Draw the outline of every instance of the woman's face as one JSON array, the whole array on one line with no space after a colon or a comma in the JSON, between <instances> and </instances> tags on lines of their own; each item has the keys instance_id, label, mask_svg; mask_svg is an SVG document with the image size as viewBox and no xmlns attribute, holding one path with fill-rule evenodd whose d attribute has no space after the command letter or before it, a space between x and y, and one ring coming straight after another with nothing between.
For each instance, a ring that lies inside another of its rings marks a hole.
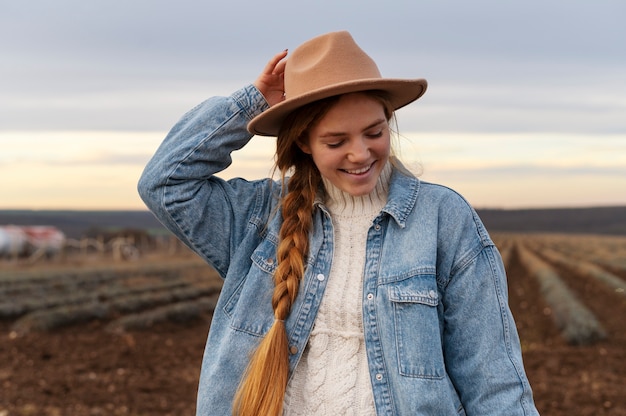
<instances>
[{"instance_id":1,"label":"woman's face","mask_svg":"<svg viewBox=\"0 0 626 416\"><path fill-rule=\"evenodd\" d=\"M362 93L352 93L341 96L339 100L317 124L309 131L308 142L298 144L303 151L311 155L322 176L338 188L354 196L366 195L372 191L376 185L379 176L389 158L390 150L390 132L383 105L377 100Z\"/></svg>"}]
</instances>

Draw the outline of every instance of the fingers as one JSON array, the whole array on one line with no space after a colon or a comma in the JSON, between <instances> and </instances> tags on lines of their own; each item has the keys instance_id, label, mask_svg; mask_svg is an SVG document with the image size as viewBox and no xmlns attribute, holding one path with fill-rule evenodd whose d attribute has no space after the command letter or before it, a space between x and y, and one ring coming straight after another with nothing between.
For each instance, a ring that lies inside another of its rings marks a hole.
<instances>
[{"instance_id":1,"label":"fingers","mask_svg":"<svg viewBox=\"0 0 626 416\"><path fill-rule=\"evenodd\" d=\"M284 59L287 55L288 51L286 50L280 54L278 55L281 56L281 57L274 69L274 73L277 74L283 74L284 72L287 61L288 60Z\"/></svg>"},{"instance_id":2,"label":"fingers","mask_svg":"<svg viewBox=\"0 0 626 416\"><path fill-rule=\"evenodd\" d=\"M286 60L284 60L288 53L286 48L285 50L273 56L270 60L265 67L263 72L268 75L274 75L283 73L285 68Z\"/></svg>"}]
</instances>

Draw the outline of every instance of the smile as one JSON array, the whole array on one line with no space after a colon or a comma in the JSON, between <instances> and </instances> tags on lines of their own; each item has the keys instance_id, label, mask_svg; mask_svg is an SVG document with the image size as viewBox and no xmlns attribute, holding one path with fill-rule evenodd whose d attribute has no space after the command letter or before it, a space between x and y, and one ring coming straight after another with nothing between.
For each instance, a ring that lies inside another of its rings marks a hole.
<instances>
[{"instance_id":1,"label":"smile","mask_svg":"<svg viewBox=\"0 0 626 416\"><path fill-rule=\"evenodd\" d=\"M372 167L374 163L362 168L353 170L348 170L344 169L343 171L350 174L357 175L363 174L368 172Z\"/></svg>"}]
</instances>

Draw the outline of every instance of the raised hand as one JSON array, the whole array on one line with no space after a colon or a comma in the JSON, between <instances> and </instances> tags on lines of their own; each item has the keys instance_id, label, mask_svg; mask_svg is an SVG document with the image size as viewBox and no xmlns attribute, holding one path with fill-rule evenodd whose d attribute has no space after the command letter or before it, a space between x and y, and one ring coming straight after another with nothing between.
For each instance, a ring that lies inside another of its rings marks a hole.
<instances>
[{"instance_id":1,"label":"raised hand","mask_svg":"<svg viewBox=\"0 0 626 416\"><path fill-rule=\"evenodd\" d=\"M287 60L284 59L289 51L285 50L272 57L265 67L263 71L253 83L256 88L261 92L270 106L277 104L284 100L284 71Z\"/></svg>"}]
</instances>

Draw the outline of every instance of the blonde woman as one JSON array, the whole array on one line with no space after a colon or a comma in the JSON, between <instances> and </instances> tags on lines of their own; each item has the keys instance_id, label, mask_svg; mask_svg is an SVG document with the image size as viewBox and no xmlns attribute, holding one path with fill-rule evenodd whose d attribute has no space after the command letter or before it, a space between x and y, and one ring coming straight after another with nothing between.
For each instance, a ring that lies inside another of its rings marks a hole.
<instances>
[{"instance_id":1,"label":"blonde woman","mask_svg":"<svg viewBox=\"0 0 626 416\"><path fill-rule=\"evenodd\" d=\"M376 65L347 32L332 32L307 41L287 57L286 50L272 58L256 81L227 97L214 97L195 107L175 125L146 168L138 185L144 202L167 227L218 271L225 281L213 318L204 355L198 393L197 415L508 415L537 415L523 366L518 335L508 306L506 278L500 256L478 216L462 197L446 187L423 182L409 174L392 155L390 124L397 109L419 98L426 91L426 80L382 78ZM244 147L253 135L277 136L276 165L282 176L280 180L222 180L214 175L231 164L231 152Z\"/></svg>"}]
</instances>

